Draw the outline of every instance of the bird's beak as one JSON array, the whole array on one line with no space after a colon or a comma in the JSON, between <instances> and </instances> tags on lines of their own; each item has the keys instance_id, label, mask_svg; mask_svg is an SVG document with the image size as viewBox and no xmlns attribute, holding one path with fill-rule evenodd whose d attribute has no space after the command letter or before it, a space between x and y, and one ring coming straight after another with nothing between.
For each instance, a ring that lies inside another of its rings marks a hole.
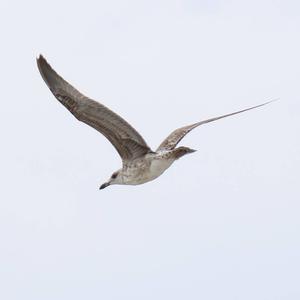
<instances>
[{"instance_id":1,"label":"bird's beak","mask_svg":"<svg viewBox=\"0 0 300 300\"><path fill-rule=\"evenodd\" d=\"M105 188L109 186L111 184L107 182L107 183L102 184L99 189L100 189L100 190Z\"/></svg>"}]
</instances>

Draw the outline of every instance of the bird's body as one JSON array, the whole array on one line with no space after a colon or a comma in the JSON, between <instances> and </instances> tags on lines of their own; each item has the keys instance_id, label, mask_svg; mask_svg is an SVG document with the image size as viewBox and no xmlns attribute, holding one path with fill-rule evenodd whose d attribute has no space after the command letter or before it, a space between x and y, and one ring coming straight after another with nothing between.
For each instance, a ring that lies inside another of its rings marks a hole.
<instances>
[{"instance_id":1,"label":"bird's body","mask_svg":"<svg viewBox=\"0 0 300 300\"><path fill-rule=\"evenodd\" d=\"M121 171L123 178L123 184L134 185L142 184L155 179L161 175L172 165L175 160L179 158L178 153L183 148L187 150L185 154L194 152L195 150L190 149L186 147L180 147L175 150L163 150L152 153L147 153L144 157L136 159L127 163L125 163Z\"/></svg>"},{"instance_id":2,"label":"bird's body","mask_svg":"<svg viewBox=\"0 0 300 300\"><path fill-rule=\"evenodd\" d=\"M159 176L172 164L174 160L170 159L166 159L159 153L149 153L142 158L138 158L133 161L129 163L124 164L122 171L123 183L129 185L136 185L145 183L149 181L153 180Z\"/></svg>"},{"instance_id":3,"label":"bird's body","mask_svg":"<svg viewBox=\"0 0 300 300\"><path fill-rule=\"evenodd\" d=\"M174 161L189 153L195 152L195 150L185 147L176 147L183 137L193 129L203 124L253 109L265 105L269 102L228 114L198 122L193 124L176 129L163 141L156 151L152 151L143 138L134 128L123 119L105 106L83 95L56 73L41 55L37 60L39 70L44 80L56 98L79 120L89 125L97 130L101 133L111 142L118 152L121 157L123 164L121 169L113 173L109 180L100 186L100 190L112 184L135 185L142 184L155 179L171 166Z\"/></svg>"}]
</instances>

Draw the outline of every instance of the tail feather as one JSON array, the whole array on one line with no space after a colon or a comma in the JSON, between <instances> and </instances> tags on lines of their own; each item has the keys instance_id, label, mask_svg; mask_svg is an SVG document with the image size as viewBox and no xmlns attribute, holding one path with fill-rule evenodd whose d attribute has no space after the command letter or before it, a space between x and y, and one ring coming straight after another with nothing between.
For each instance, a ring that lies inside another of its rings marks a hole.
<instances>
[{"instance_id":1,"label":"tail feather","mask_svg":"<svg viewBox=\"0 0 300 300\"><path fill-rule=\"evenodd\" d=\"M179 147L173 150L172 153L174 159L178 159L187 154L189 154L195 152L196 150L186 147L182 146L183 147Z\"/></svg>"}]
</instances>

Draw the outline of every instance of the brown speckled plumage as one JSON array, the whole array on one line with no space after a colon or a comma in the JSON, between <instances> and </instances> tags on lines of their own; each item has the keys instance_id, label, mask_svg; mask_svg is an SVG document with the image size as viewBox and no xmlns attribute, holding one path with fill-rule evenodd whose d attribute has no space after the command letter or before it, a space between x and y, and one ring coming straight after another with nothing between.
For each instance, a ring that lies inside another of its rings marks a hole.
<instances>
[{"instance_id":1,"label":"brown speckled plumage","mask_svg":"<svg viewBox=\"0 0 300 300\"><path fill-rule=\"evenodd\" d=\"M154 179L161 175L174 161L187 154L194 152L195 150L185 147L176 147L183 137L193 129L203 124L250 110L267 104L268 102L259 105L235 112L206 120L176 129L164 140L155 152L152 151L143 138L131 125L118 115L103 105L87 97L82 94L55 72L47 62L44 57L40 55L37 61L38 68L42 77L53 94L77 119L89 125L104 135L112 144L116 149L121 157L123 162L123 168L113 173L109 181L101 185L100 189L104 188L112 184L126 184L132 185L141 184Z\"/></svg>"}]
</instances>

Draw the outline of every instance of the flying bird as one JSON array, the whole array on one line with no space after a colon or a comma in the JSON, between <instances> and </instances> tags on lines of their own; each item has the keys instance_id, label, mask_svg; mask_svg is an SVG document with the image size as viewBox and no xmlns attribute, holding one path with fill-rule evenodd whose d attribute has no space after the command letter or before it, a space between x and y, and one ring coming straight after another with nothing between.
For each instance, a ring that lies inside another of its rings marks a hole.
<instances>
[{"instance_id":1,"label":"flying bird","mask_svg":"<svg viewBox=\"0 0 300 300\"><path fill-rule=\"evenodd\" d=\"M127 185L135 185L142 184L155 179L161 175L167 169L172 165L174 161L186 155L197 151L184 146L176 147L179 142L192 130L198 126L230 116L254 109L270 103L271 101L238 111L205 120L176 129L164 140L155 151L152 151L143 138L129 123L104 105L93 100L83 95L53 70L44 57L41 54L37 59L37 63L39 71L42 77L52 93L77 119L89 125L104 135L112 144L119 154L122 160L122 168L114 172L107 181L100 186L100 190L114 184Z\"/></svg>"}]
</instances>

